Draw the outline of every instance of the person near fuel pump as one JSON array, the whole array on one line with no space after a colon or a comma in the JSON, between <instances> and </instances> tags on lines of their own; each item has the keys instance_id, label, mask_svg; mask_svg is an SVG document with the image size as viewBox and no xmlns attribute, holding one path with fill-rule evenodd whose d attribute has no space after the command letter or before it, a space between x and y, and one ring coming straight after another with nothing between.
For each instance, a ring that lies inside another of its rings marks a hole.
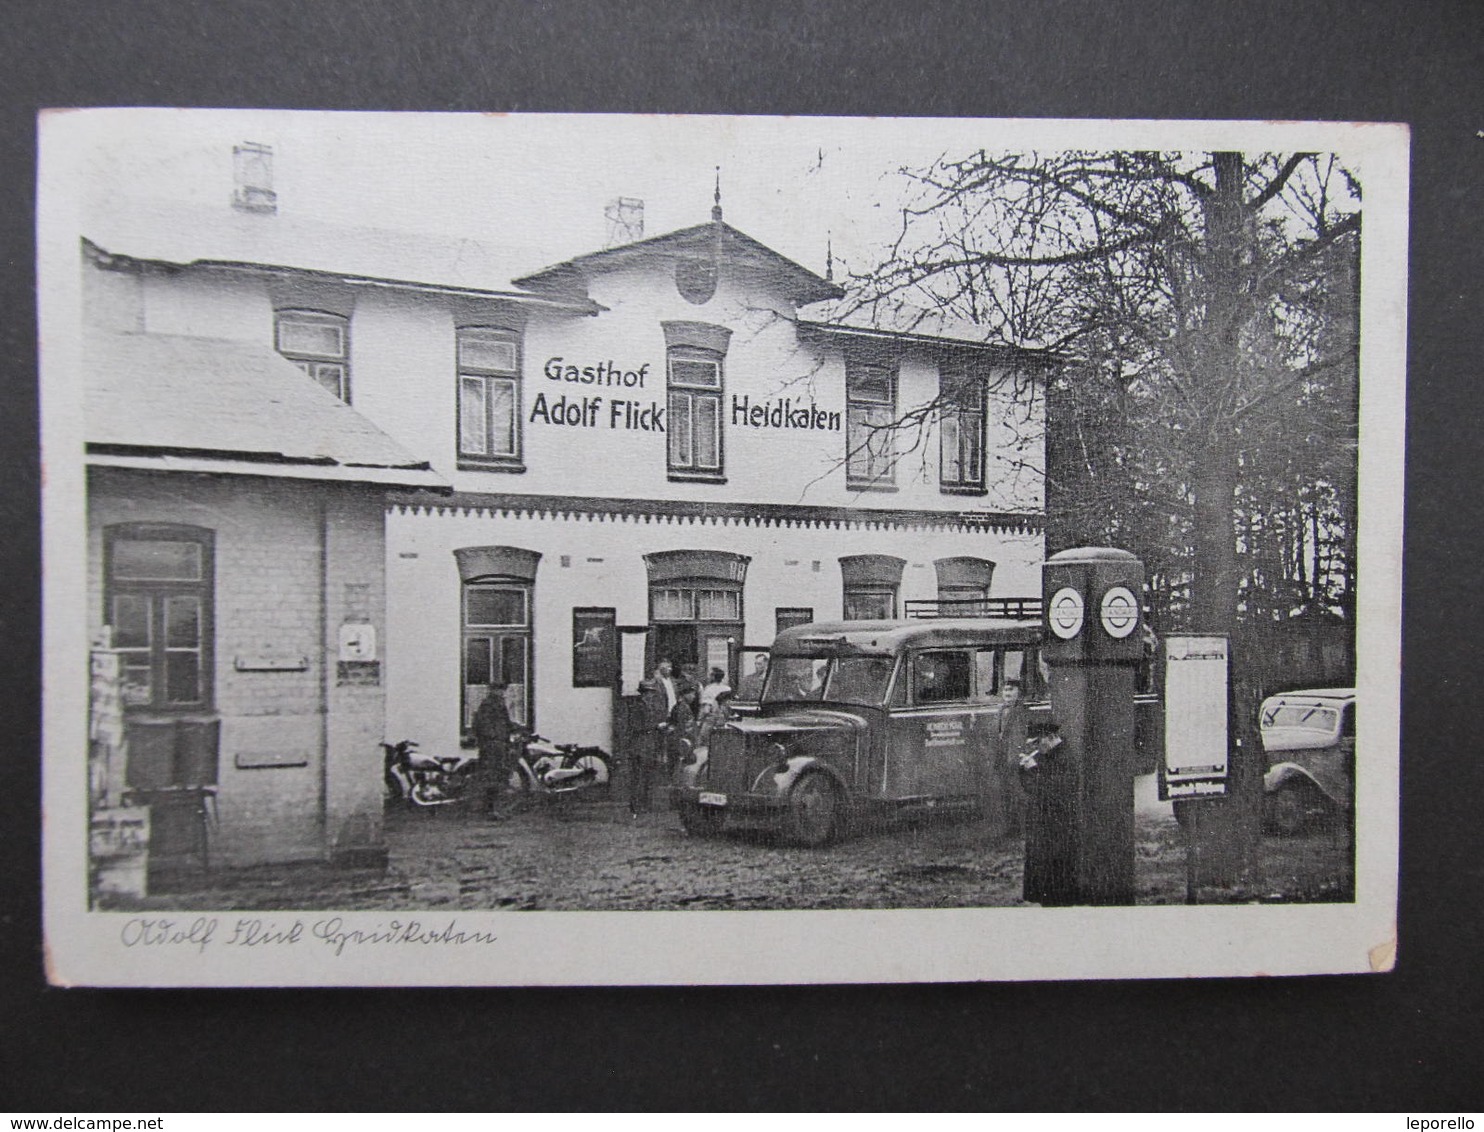
<instances>
[{"instance_id":1,"label":"person near fuel pump","mask_svg":"<svg viewBox=\"0 0 1484 1132\"><path fill-rule=\"evenodd\" d=\"M990 753L989 775L992 794L987 807L996 837L1019 837L1023 831L1026 805L1026 796L1020 773L1020 758L1026 749L1028 713L1023 697L1022 681L1008 678L1002 688L1003 705L997 723L997 745Z\"/></svg>"},{"instance_id":2,"label":"person near fuel pump","mask_svg":"<svg viewBox=\"0 0 1484 1132\"><path fill-rule=\"evenodd\" d=\"M1026 793L1023 900L1045 906L1064 906L1073 902L1068 894L1073 890L1077 863L1076 794L1075 769L1070 763L1058 723L1046 722L1032 725L1024 750L1018 758L1018 773Z\"/></svg>"}]
</instances>

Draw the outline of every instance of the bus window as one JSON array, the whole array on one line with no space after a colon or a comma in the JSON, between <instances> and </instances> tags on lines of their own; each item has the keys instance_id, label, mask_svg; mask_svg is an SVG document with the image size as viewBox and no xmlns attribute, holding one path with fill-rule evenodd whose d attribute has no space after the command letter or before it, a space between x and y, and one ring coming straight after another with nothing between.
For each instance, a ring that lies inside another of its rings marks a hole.
<instances>
[{"instance_id":1,"label":"bus window","mask_svg":"<svg viewBox=\"0 0 1484 1132\"><path fill-rule=\"evenodd\" d=\"M943 703L968 700L970 691L970 654L966 651L935 651L918 654L914 666L914 697L917 704Z\"/></svg>"},{"instance_id":2,"label":"bus window","mask_svg":"<svg viewBox=\"0 0 1484 1132\"><path fill-rule=\"evenodd\" d=\"M998 688L995 671L996 649L985 648L975 651L976 699L982 701L995 695Z\"/></svg>"},{"instance_id":3,"label":"bus window","mask_svg":"<svg viewBox=\"0 0 1484 1132\"><path fill-rule=\"evenodd\" d=\"M1019 681L1024 689L1026 685L1026 654L1022 649L1004 651L999 688L1003 689L1004 681L1012 680Z\"/></svg>"}]
</instances>

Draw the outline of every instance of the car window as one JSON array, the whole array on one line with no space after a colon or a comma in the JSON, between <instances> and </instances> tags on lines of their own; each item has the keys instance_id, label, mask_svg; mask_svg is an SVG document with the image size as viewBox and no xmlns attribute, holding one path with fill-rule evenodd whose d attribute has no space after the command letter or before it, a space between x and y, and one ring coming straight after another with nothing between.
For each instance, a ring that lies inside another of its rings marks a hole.
<instances>
[{"instance_id":1,"label":"car window","mask_svg":"<svg viewBox=\"0 0 1484 1132\"><path fill-rule=\"evenodd\" d=\"M871 706L880 705L885 697L895 661L889 657L846 657L834 661L827 685L825 698L834 702Z\"/></svg>"},{"instance_id":2,"label":"car window","mask_svg":"<svg viewBox=\"0 0 1484 1132\"><path fill-rule=\"evenodd\" d=\"M762 699L766 703L817 700L821 698L828 664L828 660L812 658L785 657L775 659L769 670Z\"/></svg>"},{"instance_id":3,"label":"car window","mask_svg":"<svg viewBox=\"0 0 1484 1132\"><path fill-rule=\"evenodd\" d=\"M913 686L915 703L924 704L968 701L970 690L971 659L968 650L922 652L916 656L913 668Z\"/></svg>"},{"instance_id":4,"label":"car window","mask_svg":"<svg viewBox=\"0 0 1484 1132\"><path fill-rule=\"evenodd\" d=\"M996 693L998 686L996 674L996 649L982 648L975 652L975 677L976 699L981 700L987 699Z\"/></svg>"},{"instance_id":5,"label":"car window","mask_svg":"<svg viewBox=\"0 0 1484 1132\"><path fill-rule=\"evenodd\" d=\"M762 699L763 703L827 701L879 707L885 698L895 661L889 657L848 657L833 659L788 657L776 659L769 672Z\"/></svg>"}]
</instances>

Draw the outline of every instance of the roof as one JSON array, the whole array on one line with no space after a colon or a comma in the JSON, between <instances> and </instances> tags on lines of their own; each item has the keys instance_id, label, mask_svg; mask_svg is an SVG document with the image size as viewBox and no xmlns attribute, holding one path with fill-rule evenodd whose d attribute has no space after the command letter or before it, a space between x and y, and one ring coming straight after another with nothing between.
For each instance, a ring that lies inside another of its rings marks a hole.
<instances>
[{"instance_id":1,"label":"roof","mask_svg":"<svg viewBox=\"0 0 1484 1132\"><path fill-rule=\"evenodd\" d=\"M805 304L843 297L844 291L837 284L812 272L721 220L714 221L576 257L513 280L516 285L546 291L570 292L585 287L585 279L591 272L610 269L653 258L682 257L711 254L719 244L721 257L735 261L748 261L774 275L785 292L797 302Z\"/></svg>"},{"instance_id":2,"label":"roof","mask_svg":"<svg viewBox=\"0 0 1484 1132\"><path fill-rule=\"evenodd\" d=\"M1021 347L1006 343L988 326L956 318L941 310L931 310L896 301L843 298L814 304L809 311L799 311L798 326L818 332L861 338L886 339L941 346L947 345L1000 355L1004 361L1045 366L1064 360L1051 351Z\"/></svg>"},{"instance_id":3,"label":"roof","mask_svg":"<svg viewBox=\"0 0 1484 1132\"><path fill-rule=\"evenodd\" d=\"M1038 640L1043 629L1040 621L1013 621L983 618L946 618L927 620L861 620L818 622L786 629L777 635L772 651L774 655L822 655L818 642L828 639L830 646L844 652L886 656L894 655L906 648L970 646L987 642Z\"/></svg>"},{"instance_id":4,"label":"roof","mask_svg":"<svg viewBox=\"0 0 1484 1132\"><path fill-rule=\"evenodd\" d=\"M229 208L211 209L181 204L130 200L92 210L82 228L85 239L112 258L170 265L243 269L288 273L306 273L354 284L426 289L573 309L583 313L596 313L602 308L588 300L569 296L536 295L511 288L510 279L519 264L529 264L531 254L463 238L458 239L370 228L347 227L292 216L253 214Z\"/></svg>"},{"instance_id":5,"label":"roof","mask_svg":"<svg viewBox=\"0 0 1484 1132\"><path fill-rule=\"evenodd\" d=\"M362 415L308 378L296 366L266 346L236 341L167 335L92 332L84 339L85 433L90 464L281 476L434 488L449 486L427 463L414 457Z\"/></svg>"},{"instance_id":6,"label":"roof","mask_svg":"<svg viewBox=\"0 0 1484 1132\"><path fill-rule=\"evenodd\" d=\"M1272 694L1264 703L1279 699L1291 701L1313 700L1351 702L1356 700L1356 688L1329 688L1296 690Z\"/></svg>"}]
</instances>

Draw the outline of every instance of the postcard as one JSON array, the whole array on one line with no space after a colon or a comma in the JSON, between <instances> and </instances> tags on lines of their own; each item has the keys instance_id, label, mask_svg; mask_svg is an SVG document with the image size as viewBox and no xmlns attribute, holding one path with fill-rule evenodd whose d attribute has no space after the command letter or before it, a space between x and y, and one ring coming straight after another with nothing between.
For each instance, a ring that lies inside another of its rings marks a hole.
<instances>
[{"instance_id":1,"label":"postcard","mask_svg":"<svg viewBox=\"0 0 1484 1132\"><path fill-rule=\"evenodd\" d=\"M101 986L748 984L1237 976L1389 971L1395 961L1408 130L1389 124L424 114L94 107L41 114L38 239L44 485L44 903L48 976L55 984Z\"/></svg>"}]
</instances>

